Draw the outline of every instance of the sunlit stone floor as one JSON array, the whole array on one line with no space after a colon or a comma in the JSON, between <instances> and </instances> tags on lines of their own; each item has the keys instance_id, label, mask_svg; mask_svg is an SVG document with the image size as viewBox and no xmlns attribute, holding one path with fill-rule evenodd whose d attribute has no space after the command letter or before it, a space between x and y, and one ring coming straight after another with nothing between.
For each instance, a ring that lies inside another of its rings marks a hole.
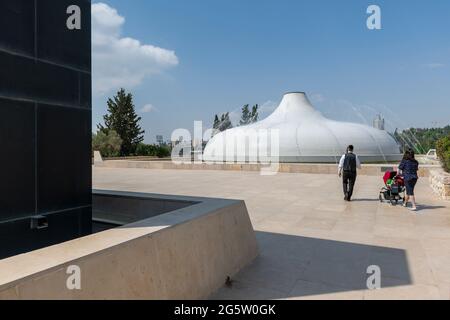
<instances>
[{"instance_id":1,"label":"sunlit stone floor","mask_svg":"<svg viewBox=\"0 0 450 320\"><path fill-rule=\"evenodd\" d=\"M135 169L94 168L94 188L194 196L242 199L246 202L260 247L260 257L235 277L232 287L224 287L210 297L214 299L450 299L450 202L442 201L433 196L425 178L420 180L417 189L420 215L401 207L393 207L386 203L379 203L378 194L382 184L381 177L359 176L353 203L344 202L339 179L335 175L281 174L273 176L264 176L251 172L161 170ZM381 290L367 290L367 268L372 265L380 266L381 272Z\"/></svg>"}]
</instances>

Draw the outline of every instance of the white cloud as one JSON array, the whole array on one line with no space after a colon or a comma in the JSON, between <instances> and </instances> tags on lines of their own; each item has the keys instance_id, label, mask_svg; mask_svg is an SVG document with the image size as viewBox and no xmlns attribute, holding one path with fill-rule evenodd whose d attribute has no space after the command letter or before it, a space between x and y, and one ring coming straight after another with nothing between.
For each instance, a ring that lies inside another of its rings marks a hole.
<instances>
[{"instance_id":1,"label":"white cloud","mask_svg":"<svg viewBox=\"0 0 450 320\"><path fill-rule=\"evenodd\" d=\"M147 104L141 108L140 111L142 113L149 113L158 111L158 109L154 106L151 104Z\"/></svg>"},{"instance_id":2,"label":"white cloud","mask_svg":"<svg viewBox=\"0 0 450 320\"><path fill-rule=\"evenodd\" d=\"M446 67L446 65L441 63L428 63L430 64L425 64L424 66L431 69L437 69Z\"/></svg>"},{"instance_id":3,"label":"white cloud","mask_svg":"<svg viewBox=\"0 0 450 320\"><path fill-rule=\"evenodd\" d=\"M122 37L122 28L126 20L113 8L104 3L96 3L92 5L92 39L93 61L93 91L95 95L101 95L113 90L117 90L121 87L132 88L141 84L146 77L160 73L168 68L178 65L179 61L174 51L147 44L142 44L139 40L127 37Z\"/></svg>"}]
</instances>

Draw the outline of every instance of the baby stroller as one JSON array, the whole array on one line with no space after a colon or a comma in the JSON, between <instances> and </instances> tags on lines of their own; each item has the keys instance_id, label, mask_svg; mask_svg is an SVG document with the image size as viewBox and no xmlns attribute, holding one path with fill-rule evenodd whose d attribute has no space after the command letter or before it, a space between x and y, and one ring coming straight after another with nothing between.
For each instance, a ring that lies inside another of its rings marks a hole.
<instances>
[{"instance_id":1,"label":"baby stroller","mask_svg":"<svg viewBox=\"0 0 450 320\"><path fill-rule=\"evenodd\" d=\"M379 196L380 202L389 201L392 205L396 204L400 201L404 202L404 197L405 187L404 178L395 171L387 171L383 178L385 185L381 190Z\"/></svg>"}]
</instances>

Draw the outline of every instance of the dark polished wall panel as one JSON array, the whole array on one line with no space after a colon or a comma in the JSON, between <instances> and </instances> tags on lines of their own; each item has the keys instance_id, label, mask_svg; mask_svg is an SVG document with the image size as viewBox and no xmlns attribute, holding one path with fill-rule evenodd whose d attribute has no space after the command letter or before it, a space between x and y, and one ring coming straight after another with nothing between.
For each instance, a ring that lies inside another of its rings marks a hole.
<instances>
[{"instance_id":1,"label":"dark polished wall panel","mask_svg":"<svg viewBox=\"0 0 450 320\"><path fill-rule=\"evenodd\" d=\"M35 74L34 76L34 67L35 63L33 59L26 58L0 51L0 70L2 70L0 76L0 95L15 98L28 98L32 99L31 91L33 90Z\"/></svg>"},{"instance_id":2,"label":"dark polished wall panel","mask_svg":"<svg viewBox=\"0 0 450 320\"><path fill-rule=\"evenodd\" d=\"M9 54L4 52L0 52L0 70L6 75L0 78L0 95L8 97L42 101L49 103L61 104L80 107L80 82L79 77L91 78L89 74L80 74L73 70L50 64L29 59L25 57ZM84 106L90 108L90 100L89 103L85 102ZM89 88L84 88L84 91L90 91Z\"/></svg>"},{"instance_id":3,"label":"dark polished wall panel","mask_svg":"<svg viewBox=\"0 0 450 320\"><path fill-rule=\"evenodd\" d=\"M38 97L43 101L50 102L56 104L63 104L79 106L79 96L80 92L79 81L79 74L73 70L67 69L61 67L40 62L36 63L36 74L40 76L35 77L35 86L33 92L34 95Z\"/></svg>"},{"instance_id":4,"label":"dark polished wall panel","mask_svg":"<svg viewBox=\"0 0 450 320\"><path fill-rule=\"evenodd\" d=\"M80 106L91 109L92 103L92 82L91 75L89 74L80 74Z\"/></svg>"},{"instance_id":5,"label":"dark polished wall panel","mask_svg":"<svg viewBox=\"0 0 450 320\"><path fill-rule=\"evenodd\" d=\"M79 207L91 204L91 150L85 146L90 146L91 140L91 113L87 110L64 108L56 106L38 105L38 143L38 210L46 212L59 210L69 207Z\"/></svg>"},{"instance_id":6,"label":"dark polished wall panel","mask_svg":"<svg viewBox=\"0 0 450 320\"><path fill-rule=\"evenodd\" d=\"M0 259L12 255L73 239L90 233L92 220L91 205L91 43L90 0L0 0L0 149L2 153L0 160L1 173L0 178ZM69 5L78 5L82 11L82 30L68 30L66 23L69 16L66 12ZM38 216L48 217L48 227L33 229L31 223Z\"/></svg>"},{"instance_id":7,"label":"dark polished wall panel","mask_svg":"<svg viewBox=\"0 0 450 320\"><path fill-rule=\"evenodd\" d=\"M85 70L90 72L91 60L91 18L90 1L54 0L38 0L37 14L38 12L37 32L38 58L53 61L74 67L78 69ZM69 16L66 12L67 8L74 4L78 5L82 12L81 16L82 26L81 30L70 30L67 28L61 28L61 25L66 25L66 21Z\"/></svg>"},{"instance_id":8,"label":"dark polished wall panel","mask_svg":"<svg viewBox=\"0 0 450 320\"><path fill-rule=\"evenodd\" d=\"M46 215L48 222L48 228L40 230L34 230L30 229L30 223L29 219L21 219L2 224L0 222L0 259L23 253L74 239L91 233L91 218L90 208L80 208Z\"/></svg>"},{"instance_id":9,"label":"dark polished wall panel","mask_svg":"<svg viewBox=\"0 0 450 320\"><path fill-rule=\"evenodd\" d=\"M0 99L0 144L1 148L0 165L1 170L0 179L0 222L13 218L18 218L34 214L35 210L35 165L34 161L35 153L35 117L34 104L14 101L12 100Z\"/></svg>"},{"instance_id":10,"label":"dark polished wall panel","mask_svg":"<svg viewBox=\"0 0 450 320\"><path fill-rule=\"evenodd\" d=\"M30 0L0 0L0 7L1 16L0 23L0 48L1 48L20 53L30 55L34 55L34 35L35 37L34 28L35 24L34 1Z\"/></svg>"}]
</instances>

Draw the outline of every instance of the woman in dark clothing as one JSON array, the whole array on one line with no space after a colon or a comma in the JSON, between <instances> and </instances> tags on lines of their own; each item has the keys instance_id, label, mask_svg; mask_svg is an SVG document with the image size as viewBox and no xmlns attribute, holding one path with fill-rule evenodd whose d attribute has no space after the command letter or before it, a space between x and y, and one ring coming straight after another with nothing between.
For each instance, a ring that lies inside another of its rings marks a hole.
<instances>
[{"instance_id":1,"label":"woman in dark clothing","mask_svg":"<svg viewBox=\"0 0 450 320\"><path fill-rule=\"evenodd\" d=\"M416 212L417 208L415 198L415 194L414 192L415 186L418 180L418 174L417 174L419 167L419 162L415 159L415 155L413 150L407 150L402 161L399 166L399 172L404 178L406 190L406 195L405 199L404 206L407 207L409 201L411 200L412 206L412 210Z\"/></svg>"}]
</instances>

